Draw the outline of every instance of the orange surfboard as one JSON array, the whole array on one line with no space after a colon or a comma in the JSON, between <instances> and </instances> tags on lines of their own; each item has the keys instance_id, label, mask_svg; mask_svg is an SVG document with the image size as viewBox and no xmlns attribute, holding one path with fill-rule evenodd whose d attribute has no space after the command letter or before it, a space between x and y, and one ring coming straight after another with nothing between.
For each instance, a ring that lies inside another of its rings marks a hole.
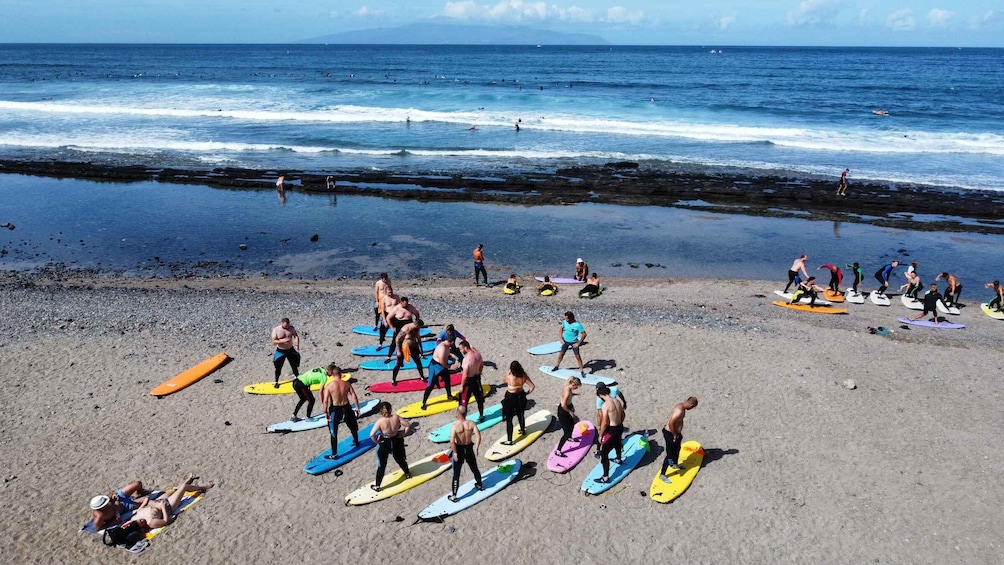
<instances>
[{"instance_id":1,"label":"orange surfboard","mask_svg":"<svg viewBox=\"0 0 1004 565\"><path fill-rule=\"evenodd\" d=\"M779 306L792 309L816 313L827 314L845 314L849 311L845 308L835 308L828 306L810 306L807 304L792 304L782 301L774 301L773 304Z\"/></svg>"},{"instance_id":2,"label":"orange surfboard","mask_svg":"<svg viewBox=\"0 0 1004 565\"><path fill-rule=\"evenodd\" d=\"M220 353L186 370L151 390L149 394L159 397L167 396L183 389L200 380L214 371L218 368L230 357L225 353Z\"/></svg>"},{"instance_id":3,"label":"orange surfboard","mask_svg":"<svg viewBox=\"0 0 1004 565\"><path fill-rule=\"evenodd\" d=\"M841 293L832 293L828 288L824 293L824 297L828 300L833 302L840 303L845 301L845 296Z\"/></svg>"}]
</instances>

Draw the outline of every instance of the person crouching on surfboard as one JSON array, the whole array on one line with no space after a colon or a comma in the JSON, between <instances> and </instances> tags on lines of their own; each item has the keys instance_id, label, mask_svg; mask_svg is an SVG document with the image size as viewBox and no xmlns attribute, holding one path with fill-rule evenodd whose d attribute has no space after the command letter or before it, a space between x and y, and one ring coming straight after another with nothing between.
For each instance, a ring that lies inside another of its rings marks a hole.
<instances>
[{"instance_id":1,"label":"person crouching on surfboard","mask_svg":"<svg viewBox=\"0 0 1004 565\"><path fill-rule=\"evenodd\" d=\"M863 280L864 276L863 271L858 262L854 262L853 265L846 264L847 267L852 269L852 273L854 274L854 281L852 287L852 292L855 296L859 294L858 287Z\"/></svg>"},{"instance_id":2,"label":"person crouching on surfboard","mask_svg":"<svg viewBox=\"0 0 1004 565\"><path fill-rule=\"evenodd\" d=\"M945 272L943 272L936 277L935 282L943 278L945 279L948 285L944 294L944 300L948 306L957 306L961 295L962 285L955 275Z\"/></svg>"},{"instance_id":3,"label":"person crouching on surfboard","mask_svg":"<svg viewBox=\"0 0 1004 565\"><path fill-rule=\"evenodd\" d=\"M996 296L987 305L990 310L993 310L996 306L996 312L1004 312L1004 305L1001 303L1004 302L1004 289L1001 285L998 279L991 282L985 283L985 288L993 288Z\"/></svg>"},{"instance_id":4,"label":"person crouching on surfboard","mask_svg":"<svg viewBox=\"0 0 1004 565\"><path fill-rule=\"evenodd\" d=\"M596 482L605 483L610 482L609 471L609 455L611 451L616 451L616 462L621 463L623 454L623 439L625 412L620 402L610 397L610 390L606 385L600 384L597 388L596 395L604 401L600 414L598 429L598 437L600 441L600 451L603 476Z\"/></svg>"},{"instance_id":5,"label":"person crouching on surfboard","mask_svg":"<svg viewBox=\"0 0 1004 565\"><path fill-rule=\"evenodd\" d=\"M817 270L828 269L830 272L830 280L828 286L831 293L835 295L840 293L839 286L842 281L842 272L838 266L830 264L824 264L817 268Z\"/></svg>"},{"instance_id":6,"label":"person crouching on surfboard","mask_svg":"<svg viewBox=\"0 0 1004 565\"><path fill-rule=\"evenodd\" d=\"M931 286L929 291L923 296L923 303L924 307L923 312L912 318L910 318L911 321L915 321L924 317L929 313L934 314L934 322L937 326L939 323L939 318L937 310L937 304L942 298L939 293L937 284L933 283Z\"/></svg>"},{"instance_id":7,"label":"person crouching on surfboard","mask_svg":"<svg viewBox=\"0 0 1004 565\"><path fill-rule=\"evenodd\" d=\"M875 273L876 280L880 283L880 287L875 293L884 297L885 292L889 286L889 282L893 271L899 264L899 260L893 260L891 263L884 266Z\"/></svg>"},{"instance_id":8,"label":"person crouching on surfboard","mask_svg":"<svg viewBox=\"0 0 1004 565\"><path fill-rule=\"evenodd\" d=\"M810 296L810 307L815 306L815 302L817 298L817 292L825 290L823 288L815 284L815 277L811 276L806 281L798 283L798 287L793 294L791 299L788 304L795 304L800 300L802 296Z\"/></svg>"}]
</instances>

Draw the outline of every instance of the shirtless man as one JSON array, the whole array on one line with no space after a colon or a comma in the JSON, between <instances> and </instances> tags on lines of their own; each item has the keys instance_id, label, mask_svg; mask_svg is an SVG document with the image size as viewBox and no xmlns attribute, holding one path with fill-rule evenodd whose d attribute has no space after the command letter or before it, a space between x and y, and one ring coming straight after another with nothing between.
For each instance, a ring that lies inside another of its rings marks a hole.
<instances>
[{"instance_id":1,"label":"shirtless man","mask_svg":"<svg viewBox=\"0 0 1004 565\"><path fill-rule=\"evenodd\" d=\"M141 481L134 481L108 495L99 495L92 498L90 504L95 530L100 531L106 527L118 524L123 514L130 512L140 507L141 503L141 497L145 497L150 492L144 489Z\"/></svg>"},{"instance_id":2,"label":"shirtless man","mask_svg":"<svg viewBox=\"0 0 1004 565\"><path fill-rule=\"evenodd\" d=\"M149 529L153 529L163 527L171 523L175 517L174 510L178 508L186 492L196 491L202 493L213 487L214 483L210 482L206 485L198 485L193 482L198 478L189 473L178 487L169 494L165 493L154 500L144 499L130 520L144 522Z\"/></svg>"},{"instance_id":3,"label":"shirtless man","mask_svg":"<svg viewBox=\"0 0 1004 565\"><path fill-rule=\"evenodd\" d=\"M419 335L420 329L424 327L424 323L420 318L416 318L415 320L404 325L395 335L393 342L397 347L397 352L396 363L393 369L391 385L396 386L397 378L399 372L409 356L415 363L420 378L424 379L422 363L422 352L421 343Z\"/></svg>"},{"instance_id":4,"label":"shirtless man","mask_svg":"<svg viewBox=\"0 0 1004 565\"><path fill-rule=\"evenodd\" d=\"M458 367L457 363L450 364L450 351L454 347L452 338L447 339L439 342L433 352L431 362L429 368L429 374L427 382L427 386L424 392L422 402L422 410L426 409L429 396L436 386L437 382L441 381L442 385L445 389L449 400L457 399L452 395L450 382L451 378L450 373Z\"/></svg>"},{"instance_id":5,"label":"shirtless man","mask_svg":"<svg viewBox=\"0 0 1004 565\"><path fill-rule=\"evenodd\" d=\"M575 267L575 276L574 278L578 281L585 281L589 272L588 264L584 262L582 258L578 258Z\"/></svg>"},{"instance_id":6,"label":"shirtless man","mask_svg":"<svg viewBox=\"0 0 1004 565\"><path fill-rule=\"evenodd\" d=\"M387 272L381 272L375 284L374 289L375 307L374 305L375 321L374 330L378 330L379 325L385 311L382 299L387 292L393 290L391 281Z\"/></svg>"},{"instance_id":7,"label":"shirtless man","mask_svg":"<svg viewBox=\"0 0 1004 565\"><path fill-rule=\"evenodd\" d=\"M337 432L339 424L344 420L352 435L354 448L359 445L357 419L360 415L360 403L356 392L350 383L341 379L342 370L336 364L332 363L325 367L325 371L329 378L327 383L320 391L322 407L328 423L332 453L326 458L331 459L337 459ZM353 411L349 403L349 394L355 400L355 410Z\"/></svg>"},{"instance_id":8,"label":"shirtless man","mask_svg":"<svg viewBox=\"0 0 1004 565\"><path fill-rule=\"evenodd\" d=\"M287 358L292 371L295 377L299 375L300 355L298 351L300 344L300 338L297 331L290 323L289 318L283 318L279 326L272 329L271 336L271 343L277 347L273 357L275 383L274 387L279 389L279 380L283 363Z\"/></svg>"},{"instance_id":9,"label":"shirtless man","mask_svg":"<svg viewBox=\"0 0 1004 565\"><path fill-rule=\"evenodd\" d=\"M808 254L804 254L794 260L788 272L788 283L784 288L783 292L787 294L788 289L795 281L796 276L801 272L805 280L809 278L805 267L805 263L808 257Z\"/></svg>"},{"instance_id":10,"label":"shirtless man","mask_svg":"<svg viewBox=\"0 0 1004 565\"><path fill-rule=\"evenodd\" d=\"M962 285L954 275L947 272L943 272L936 277L935 282L943 278L947 281L948 286L944 294L944 300L948 306L957 306L961 293Z\"/></svg>"},{"instance_id":11,"label":"shirtless man","mask_svg":"<svg viewBox=\"0 0 1004 565\"><path fill-rule=\"evenodd\" d=\"M459 348L464 357L462 364L463 377L460 402L462 406L467 406L471 394L473 394L478 405L479 417L478 422L484 422L484 396L482 388L481 374L483 370L483 359L481 353L470 345L465 339L459 343Z\"/></svg>"},{"instance_id":12,"label":"shirtless man","mask_svg":"<svg viewBox=\"0 0 1004 565\"><path fill-rule=\"evenodd\" d=\"M451 428L450 437L450 447L453 453L453 465L452 494L448 497L451 502L456 502L459 485L459 481L463 463L467 463L475 478L475 488L483 491L482 478L477 465L477 458L481 440L481 433L473 421L466 419L467 407L461 404L456 411L457 420Z\"/></svg>"},{"instance_id":13,"label":"shirtless man","mask_svg":"<svg viewBox=\"0 0 1004 565\"><path fill-rule=\"evenodd\" d=\"M603 475L597 482L604 483L609 482L609 455L611 451L616 451L616 461L620 463L622 456L625 412L621 403L609 396L610 390L607 386L602 384L597 386L597 396L603 400L603 404L600 413L597 437L600 438L600 452Z\"/></svg>"},{"instance_id":14,"label":"shirtless man","mask_svg":"<svg viewBox=\"0 0 1004 565\"><path fill-rule=\"evenodd\" d=\"M695 408L698 404L698 399L692 396L683 402L675 404L672 409L667 422L662 432L666 448L666 455L662 467L660 477L663 481L670 482L665 478L668 467L677 470L684 468L679 463L679 454L683 439L684 419L687 411Z\"/></svg>"},{"instance_id":15,"label":"shirtless man","mask_svg":"<svg viewBox=\"0 0 1004 565\"><path fill-rule=\"evenodd\" d=\"M410 304L408 297L401 296L396 305L385 311L385 321L386 325L394 329L395 333L394 339L391 341L391 345L386 358L385 363L389 363L395 349L401 329L412 320L416 320L420 318L419 310Z\"/></svg>"},{"instance_id":16,"label":"shirtless man","mask_svg":"<svg viewBox=\"0 0 1004 565\"><path fill-rule=\"evenodd\" d=\"M993 289L995 293L995 297L987 304L989 309L994 310L996 307L996 312L1004 312L1004 287L1002 287L999 280L995 280L991 282L985 283L985 288L989 288Z\"/></svg>"},{"instance_id":17,"label":"shirtless man","mask_svg":"<svg viewBox=\"0 0 1004 565\"><path fill-rule=\"evenodd\" d=\"M393 290L392 288L388 288L384 294L380 298L381 305L379 309L378 331L379 348L382 348L390 328L389 323L386 318L386 313L388 312L399 304L400 298Z\"/></svg>"},{"instance_id":18,"label":"shirtless man","mask_svg":"<svg viewBox=\"0 0 1004 565\"><path fill-rule=\"evenodd\" d=\"M484 278L485 284L488 285L488 279L486 270L484 266L483 244L479 243L477 247L473 251L475 286L479 286L479 272Z\"/></svg>"}]
</instances>

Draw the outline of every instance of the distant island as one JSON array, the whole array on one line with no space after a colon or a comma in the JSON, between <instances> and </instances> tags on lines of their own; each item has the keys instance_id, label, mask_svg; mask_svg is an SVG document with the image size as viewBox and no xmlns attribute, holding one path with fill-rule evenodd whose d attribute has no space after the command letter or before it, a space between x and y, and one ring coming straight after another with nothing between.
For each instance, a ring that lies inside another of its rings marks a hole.
<instances>
[{"instance_id":1,"label":"distant island","mask_svg":"<svg viewBox=\"0 0 1004 565\"><path fill-rule=\"evenodd\" d=\"M595 35L559 32L550 30L515 27L505 27L457 25L428 22L389 28L380 28L339 33L301 40L299 44L358 44L489 45L610 45L607 41Z\"/></svg>"}]
</instances>

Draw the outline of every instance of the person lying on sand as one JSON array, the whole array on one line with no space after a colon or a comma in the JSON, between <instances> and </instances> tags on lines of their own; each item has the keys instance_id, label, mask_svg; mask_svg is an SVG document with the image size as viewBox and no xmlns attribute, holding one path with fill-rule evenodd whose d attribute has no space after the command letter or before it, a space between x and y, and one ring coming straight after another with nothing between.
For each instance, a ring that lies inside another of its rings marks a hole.
<instances>
[{"instance_id":1,"label":"person lying on sand","mask_svg":"<svg viewBox=\"0 0 1004 565\"><path fill-rule=\"evenodd\" d=\"M135 510L140 507L142 498L149 494L149 490L144 489L142 482L137 480L130 483L107 495L99 495L92 498L90 504L95 530L99 531L107 527L118 524L123 514Z\"/></svg>"},{"instance_id":2,"label":"person lying on sand","mask_svg":"<svg viewBox=\"0 0 1004 565\"><path fill-rule=\"evenodd\" d=\"M186 492L195 491L201 493L206 491L215 486L213 482L203 485L198 485L193 482L199 478L189 473L173 492L163 494L154 500L144 499L142 504L132 517L132 521L145 521L148 528L155 529L168 525L174 520L174 509L178 508Z\"/></svg>"}]
</instances>

